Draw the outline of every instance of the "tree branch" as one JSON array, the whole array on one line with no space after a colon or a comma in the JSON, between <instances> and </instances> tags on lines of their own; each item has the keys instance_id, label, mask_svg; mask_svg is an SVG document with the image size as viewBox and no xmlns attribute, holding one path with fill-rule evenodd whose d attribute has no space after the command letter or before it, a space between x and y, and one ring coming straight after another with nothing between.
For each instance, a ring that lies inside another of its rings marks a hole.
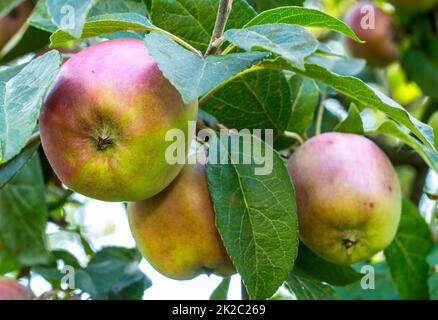
<instances>
[{"instance_id":1,"label":"tree branch","mask_svg":"<svg viewBox=\"0 0 438 320\"><path fill-rule=\"evenodd\" d=\"M223 41L223 34L232 8L232 4L233 0L220 0L216 21L212 36L207 50L205 55L215 54Z\"/></svg>"}]
</instances>

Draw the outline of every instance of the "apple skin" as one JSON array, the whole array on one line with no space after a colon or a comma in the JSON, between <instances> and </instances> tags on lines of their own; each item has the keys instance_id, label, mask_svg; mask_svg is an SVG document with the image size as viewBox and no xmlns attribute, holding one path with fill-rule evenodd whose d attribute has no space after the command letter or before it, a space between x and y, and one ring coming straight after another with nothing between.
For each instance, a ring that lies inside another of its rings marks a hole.
<instances>
[{"instance_id":1,"label":"apple skin","mask_svg":"<svg viewBox=\"0 0 438 320\"><path fill-rule=\"evenodd\" d=\"M172 165L167 163L165 157L166 148L173 142L165 142L165 135L169 129L181 129L191 141L188 130L188 122L196 120L198 105L197 101L185 105L178 91L165 79L155 63L149 55L142 41L130 39L118 39L97 44L73 56L62 66L58 80L51 90L44 104L40 118L40 128L42 145L49 162L57 175L64 184L73 190L86 196L105 201L134 201L146 199L158 193L171 183L182 169L182 165Z\"/></svg>"},{"instance_id":2,"label":"apple skin","mask_svg":"<svg viewBox=\"0 0 438 320\"><path fill-rule=\"evenodd\" d=\"M387 247L393 240L398 228L401 212L401 187L395 171L386 155L370 140L359 135L338 133L327 133L315 137L304 143L293 155L288 164L288 169L296 189L296 198L301 240L318 255L327 260L340 265L348 265L365 260Z\"/></svg>"},{"instance_id":3,"label":"apple skin","mask_svg":"<svg viewBox=\"0 0 438 320\"><path fill-rule=\"evenodd\" d=\"M15 281L3 278L0 278L0 300L30 300L34 298L32 293L27 288Z\"/></svg>"},{"instance_id":4,"label":"apple skin","mask_svg":"<svg viewBox=\"0 0 438 320\"><path fill-rule=\"evenodd\" d=\"M226 277L235 273L235 269L228 255L215 225L215 215L207 184L207 179L204 165L186 165L175 181L161 193L150 199L140 202L130 203L128 208L131 230L140 251L156 270L170 278L178 280L188 280L205 273L209 274L213 273L220 276Z\"/></svg>"},{"instance_id":5,"label":"apple skin","mask_svg":"<svg viewBox=\"0 0 438 320\"><path fill-rule=\"evenodd\" d=\"M20 29L26 21L30 15L35 5L30 1L25 1L10 12L6 16L0 17L0 51L8 42Z\"/></svg>"},{"instance_id":6,"label":"apple skin","mask_svg":"<svg viewBox=\"0 0 438 320\"><path fill-rule=\"evenodd\" d=\"M366 2L357 5L352 8L345 17L345 21L358 36L362 40L367 43L359 43L345 36L344 41L347 48L354 57L366 59L370 66L381 67L387 66L398 59L400 55L400 46L398 38L398 32L394 23L393 17L374 5ZM369 14L368 8L373 8L375 15L375 28L368 29L361 26L362 19Z\"/></svg>"},{"instance_id":7,"label":"apple skin","mask_svg":"<svg viewBox=\"0 0 438 320\"><path fill-rule=\"evenodd\" d=\"M438 0L386 0L390 3L398 10L409 13L410 12L414 12L414 13L426 11L438 4Z\"/></svg>"}]
</instances>

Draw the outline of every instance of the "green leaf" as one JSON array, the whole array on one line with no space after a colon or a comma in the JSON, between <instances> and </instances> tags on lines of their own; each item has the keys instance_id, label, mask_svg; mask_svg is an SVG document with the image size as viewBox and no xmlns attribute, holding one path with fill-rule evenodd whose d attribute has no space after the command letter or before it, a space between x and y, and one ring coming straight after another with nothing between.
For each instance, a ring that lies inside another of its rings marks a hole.
<instances>
[{"instance_id":1,"label":"green leaf","mask_svg":"<svg viewBox=\"0 0 438 320\"><path fill-rule=\"evenodd\" d=\"M261 12L270 9L278 7L291 6L291 5L296 6L302 6L305 0L248 0L249 3L255 7L258 12Z\"/></svg>"},{"instance_id":2,"label":"green leaf","mask_svg":"<svg viewBox=\"0 0 438 320\"><path fill-rule=\"evenodd\" d=\"M107 14L124 13L136 13L143 16L148 17L149 13L145 1L131 0L99 0L95 6L91 9L89 13L89 17L93 17ZM145 35L146 35L147 31L143 30L136 31L123 31L109 35L105 35L105 38L111 39L122 38L132 38L139 39L143 40Z\"/></svg>"},{"instance_id":3,"label":"green leaf","mask_svg":"<svg viewBox=\"0 0 438 320\"><path fill-rule=\"evenodd\" d=\"M137 13L143 16L147 16L148 12L144 1L130 0L98 0L88 13L88 18L104 15L119 13ZM54 24L46 6L46 2L44 0L38 2L36 7L28 23L36 28L44 30L54 34L59 28ZM73 41L75 37L71 36Z\"/></svg>"},{"instance_id":4,"label":"green leaf","mask_svg":"<svg viewBox=\"0 0 438 320\"><path fill-rule=\"evenodd\" d=\"M57 77L61 61L61 56L57 51L52 51L34 60L24 67L21 71L11 78L5 75L10 71L0 72L0 163L6 162L18 154L32 134L38 118L44 95L49 87Z\"/></svg>"},{"instance_id":5,"label":"green leaf","mask_svg":"<svg viewBox=\"0 0 438 320\"><path fill-rule=\"evenodd\" d=\"M429 299L428 286L428 280L429 266L425 260L431 251L433 246L433 240L428 226L413 204L407 200L403 200L402 215L398 232L395 239L385 251L385 256L391 272L392 277L400 294L403 299Z\"/></svg>"},{"instance_id":6,"label":"green leaf","mask_svg":"<svg viewBox=\"0 0 438 320\"><path fill-rule=\"evenodd\" d=\"M152 282L146 277L147 276L138 269L136 272L129 271L127 274L123 275L112 289L108 293L108 300L142 300L145 290L152 286Z\"/></svg>"},{"instance_id":7,"label":"green leaf","mask_svg":"<svg viewBox=\"0 0 438 320\"><path fill-rule=\"evenodd\" d=\"M402 58L401 63L406 72L409 76L410 79L418 84L425 94L438 100L438 92L436 89L438 81L438 63L433 62L433 57L428 57L424 52L416 50L409 50ZM438 42L436 39L433 41ZM438 44L436 44L436 45L438 49Z\"/></svg>"},{"instance_id":8,"label":"green leaf","mask_svg":"<svg viewBox=\"0 0 438 320\"><path fill-rule=\"evenodd\" d=\"M318 27L336 31L359 42L361 41L348 25L338 19L318 10L307 8L290 6L292 7L282 7L262 12L245 25L245 27L266 24L278 23L293 24L308 27Z\"/></svg>"},{"instance_id":9,"label":"green leaf","mask_svg":"<svg viewBox=\"0 0 438 320\"><path fill-rule=\"evenodd\" d=\"M0 166L0 189L4 187L28 162L36 151L40 145L39 140L35 140L30 143L26 145L22 152L9 161L1 165Z\"/></svg>"},{"instance_id":10,"label":"green leaf","mask_svg":"<svg viewBox=\"0 0 438 320\"><path fill-rule=\"evenodd\" d=\"M0 16L3 16L10 12L10 11L16 7L21 3L25 1L23 0L2 0L0 3Z\"/></svg>"},{"instance_id":11,"label":"green leaf","mask_svg":"<svg viewBox=\"0 0 438 320\"><path fill-rule=\"evenodd\" d=\"M42 1L38 1L36 6L31 16L28 20L28 24L38 29L51 33L55 32L58 28L57 27L52 21L52 19L47 9L45 0L40 0Z\"/></svg>"},{"instance_id":12,"label":"green leaf","mask_svg":"<svg viewBox=\"0 0 438 320\"><path fill-rule=\"evenodd\" d=\"M163 35L156 33L150 33L145 40L149 53L157 64L164 75L178 90L181 94L184 101L189 102L194 100L208 92L222 83L255 65L259 63L269 54L261 52L231 54L226 56L212 55L205 57L201 57L183 48L171 39Z\"/></svg>"},{"instance_id":13,"label":"green leaf","mask_svg":"<svg viewBox=\"0 0 438 320\"><path fill-rule=\"evenodd\" d=\"M47 206L45 201L44 184L39 159L35 154L31 161L4 187L0 191L0 237L6 251L16 256L19 263L23 266L30 266L38 264L43 264L48 262L48 254L45 242L45 228L47 217Z\"/></svg>"},{"instance_id":14,"label":"green leaf","mask_svg":"<svg viewBox=\"0 0 438 320\"><path fill-rule=\"evenodd\" d=\"M361 135L363 135L364 131L364 128L360 112L354 104L353 103L350 107L349 113L347 117L340 123L335 127L334 131L338 132L351 133Z\"/></svg>"},{"instance_id":15,"label":"green leaf","mask_svg":"<svg viewBox=\"0 0 438 320\"><path fill-rule=\"evenodd\" d=\"M319 90L317 84L313 80L297 75L292 76L289 81L292 98L292 111L288 123L287 130L302 135L306 132L311 125L314 115L315 108L317 107L319 99Z\"/></svg>"},{"instance_id":16,"label":"green leaf","mask_svg":"<svg viewBox=\"0 0 438 320\"><path fill-rule=\"evenodd\" d=\"M354 283L359 282L364 275L352 268L336 265L321 258L314 253L302 243L300 243L298 256L295 262L294 273L297 275L315 279L336 286L345 286Z\"/></svg>"},{"instance_id":17,"label":"green leaf","mask_svg":"<svg viewBox=\"0 0 438 320\"><path fill-rule=\"evenodd\" d=\"M225 32L224 38L235 45L247 51L257 50L262 51L269 51L279 55L285 59L293 66L300 69L304 69L304 59L316 51L318 47L318 42L311 33L307 29L297 26L282 24L267 24L245 28L247 29L232 29Z\"/></svg>"},{"instance_id":18,"label":"green leaf","mask_svg":"<svg viewBox=\"0 0 438 320\"><path fill-rule=\"evenodd\" d=\"M47 47L49 41L50 33L36 28L31 26L28 26L21 37L18 42L14 43L13 47L8 47L0 53L0 63L4 64L14 60L17 58L29 53L37 52L42 49Z\"/></svg>"},{"instance_id":19,"label":"green leaf","mask_svg":"<svg viewBox=\"0 0 438 320\"><path fill-rule=\"evenodd\" d=\"M129 31L152 31L161 33L166 35L177 42L199 54L199 52L183 40L168 32L155 26L145 17L136 13L116 13L112 14L109 14L91 17L87 21L84 25L83 31L80 39L84 39L92 37L105 36L109 38L113 35L120 35L120 33L126 34ZM59 30L50 37L52 47L62 46L66 46L70 41L75 40L71 35L61 30Z\"/></svg>"},{"instance_id":20,"label":"green leaf","mask_svg":"<svg viewBox=\"0 0 438 320\"><path fill-rule=\"evenodd\" d=\"M430 297L433 300L438 300L438 247L438 243L435 243L432 253L428 256L427 261L433 271L432 275L429 278L428 282Z\"/></svg>"},{"instance_id":21,"label":"green leaf","mask_svg":"<svg viewBox=\"0 0 438 320\"><path fill-rule=\"evenodd\" d=\"M318 65L336 74L343 76L354 76L360 73L364 69L366 65L366 61L362 59L358 59L331 54L324 54L316 53L307 58L306 62L313 64Z\"/></svg>"},{"instance_id":22,"label":"green leaf","mask_svg":"<svg viewBox=\"0 0 438 320\"><path fill-rule=\"evenodd\" d=\"M428 282L430 295L430 299L433 300L438 300L438 272L434 272L430 278L429 278Z\"/></svg>"},{"instance_id":23,"label":"green leaf","mask_svg":"<svg viewBox=\"0 0 438 320\"><path fill-rule=\"evenodd\" d=\"M148 10L145 1L141 0L142 1L136 0L99 0L93 7L90 11L89 14L90 17L97 16L105 14L118 13L137 13L144 16L148 16Z\"/></svg>"},{"instance_id":24,"label":"green leaf","mask_svg":"<svg viewBox=\"0 0 438 320\"><path fill-rule=\"evenodd\" d=\"M134 276L139 272L138 268L138 264L141 258L136 249L116 248L110 247L104 249L96 254L84 270L87 275L92 281L92 285L89 289L87 286L80 285L77 287L86 292L91 292L96 291L97 295L91 297L95 299L99 299L110 291L117 289L121 283L128 284L132 284L124 278L127 276ZM129 278L127 279L136 280L136 278Z\"/></svg>"},{"instance_id":25,"label":"green leaf","mask_svg":"<svg viewBox=\"0 0 438 320\"><path fill-rule=\"evenodd\" d=\"M90 17L83 26L83 30L80 39L84 39L92 37L102 36L113 33L124 31L144 30L149 31L164 32L164 31L156 27L145 17L136 13L114 13L112 14L107 14L98 16ZM51 46L61 46L76 39L66 32L58 29L51 37Z\"/></svg>"},{"instance_id":26,"label":"green leaf","mask_svg":"<svg viewBox=\"0 0 438 320\"><path fill-rule=\"evenodd\" d=\"M428 257L427 256L427 261L429 265L434 266L438 265L438 243L436 243L432 251Z\"/></svg>"},{"instance_id":27,"label":"green leaf","mask_svg":"<svg viewBox=\"0 0 438 320\"><path fill-rule=\"evenodd\" d=\"M63 249L60 249L56 250L50 251L56 260L61 260L67 265L71 266L75 268L80 268L80 264L75 256L69 252Z\"/></svg>"},{"instance_id":28,"label":"green leaf","mask_svg":"<svg viewBox=\"0 0 438 320\"><path fill-rule=\"evenodd\" d=\"M365 266L369 267L371 266L374 270L374 289L372 288L366 289L362 288L361 283L357 282L344 287L338 287L334 289L340 297L344 300L390 300L399 299L399 296L390 275L389 269L386 263L380 262L382 263L375 264L363 263L358 266L361 267Z\"/></svg>"},{"instance_id":29,"label":"green leaf","mask_svg":"<svg viewBox=\"0 0 438 320\"><path fill-rule=\"evenodd\" d=\"M61 287L61 283L62 277L66 275L61 273L60 273L56 267L34 267L36 268L32 268L32 272L36 273L42 277L48 282L49 282L51 286L55 289L59 289Z\"/></svg>"},{"instance_id":30,"label":"green leaf","mask_svg":"<svg viewBox=\"0 0 438 320\"><path fill-rule=\"evenodd\" d=\"M372 133L385 134L399 139L415 150L424 160L428 165L432 169L436 172L438 172L438 154L428 147L422 144L414 137L410 135L408 131L404 128L396 124L395 122L388 120L381 123L379 127L375 129L370 129L367 133Z\"/></svg>"},{"instance_id":31,"label":"green leaf","mask_svg":"<svg viewBox=\"0 0 438 320\"><path fill-rule=\"evenodd\" d=\"M0 238L0 249L1 247L0 254L0 275L3 275L7 273L12 272L19 269L20 267L18 260L17 262L17 258L13 253L9 252L6 252L3 248L5 247L4 246L1 242L1 235Z\"/></svg>"},{"instance_id":32,"label":"green leaf","mask_svg":"<svg viewBox=\"0 0 438 320\"><path fill-rule=\"evenodd\" d=\"M299 300L334 300L338 299L337 295L333 288L328 285L324 284L313 279L308 278L299 276L291 273L286 281L286 284L290 291L295 294L296 298Z\"/></svg>"},{"instance_id":33,"label":"green leaf","mask_svg":"<svg viewBox=\"0 0 438 320\"><path fill-rule=\"evenodd\" d=\"M306 70L304 71L294 68L282 59L278 59L273 61L266 61L263 65L268 68L282 69L290 70L323 83L365 105L376 108L384 113L391 118L397 121L406 127L411 131L424 143L434 150L434 135L431 127L421 122L414 117L400 105L382 93L354 77L348 76L340 76L325 69L317 65L311 64L306 64Z\"/></svg>"},{"instance_id":34,"label":"green leaf","mask_svg":"<svg viewBox=\"0 0 438 320\"><path fill-rule=\"evenodd\" d=\"M67 32L75 38L80 38L82 31L82 29L89 12L93 6L98 0L84 0L80 1L74 0L46 0L46 5L48 12L52 18L52 22L61 30Z\"/></svg>"},{"instance_id":35,"label":"green leaf","mask_svg":"<svg viewBox=\"0 0 438 320\"><path fill-rule=\"evenodd\" d=\"M254 136L230 132L225 136L222 132L221 139L212 139L207 166L208 183L216 215L216 224L221 235L228 253L242 278L251 299L265 299L271 297L286 279L292 269L297 252L298 240L298 233L294 190L283 161L273 149ZM263 169L257 164L263 163L262 155L272 155L273 159L266 159L265 164L272 164L272 172L260 172L256 169ZM232 144L239 147L228 150L227 146L231 139ZM217 154L221 157L221 162L216 158ZM252 146L253 150L248 150L248 146Z\"/></svg>"},{"instance_id":36,"label":"green leaf","mask_svg":"<svg viewBox=\"0 0 438 320\"><path fill-rule=\"evenodd\" d=\"M180 37L202 51L207 49L215 23L219 1L215 0L152 0L152 20L157 26L166 30ZM234 0L232 9L227 24L227 29L236 29L240 28L251 19L256 16L256 12L243 0Z\"/></svg>"},{"instance_id":37,"label":"green leaf","mask_svg":"<svg viewBox=\"0 0 438 320\"><path fill-rule=\"evenodd\" d=\"M266 70L261 70L243 75L228 83L209 97L202 109L208 112L219 120L219 122L228 127L238 129L272 129L277 133L282 133L286 128L291 111L290 104L291 98L287 80L282 71Z\"/></svg>"},{"instance_id":38,"label":"green leaf","mask_svg":"<svg viewBox=\"0 0 438 320\"><path fill-rule=\"evenodd\" d=\"M139 264L141 257L136 249L132 249L113 247L107 247L95 254L86 268L75 268L75 288L89 294L92 299L106 300L111 299L119 300L124 299L141 300L145 290L151 286L150 280L139 270ZM64 275L56 268L34 268L33 270L41 275L52 283L59 284Z\"/></svg>"},{"instance_id":39,"label":"green leaf","mask_svg":"<svg viewBox=\"0 0 438 320\"><path fill-rule=\"evenodd\" d=\"M226 277L228 278L223 278L219 285L217 287L212 293L210 297L210 300L227 300L228 293L231 279L231 277Z\"/></svg>"}]
</instances>

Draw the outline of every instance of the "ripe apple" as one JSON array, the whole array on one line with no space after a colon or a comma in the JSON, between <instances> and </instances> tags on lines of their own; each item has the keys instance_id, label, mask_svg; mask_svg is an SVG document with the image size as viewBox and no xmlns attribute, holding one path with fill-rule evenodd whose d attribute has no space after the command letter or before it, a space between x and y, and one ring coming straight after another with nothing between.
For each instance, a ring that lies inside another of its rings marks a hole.
<instances>
[{"instance_id":1,"label":"ripe apple","mask_svg":"<svg viewBox=\"0 0 438 320\"><path fill-rule=\"evenodd\" d=\"M0 278L0 300L29 300L33 299L33 294L30 292L31 291L16 281L3 278Z\"/></svg>"},{"instance_id":2,"label":"ripe apple","mask_svg":"<svg viewBox=\"0 0 438 320\"><path fill-rule=\"evenodd\" d=\"M391 15L385 12L371 3L365 2L353 7L346 16L345 21L352 29L365 43L359 43L349 38L344 37L344 41L352 56L365 59L372 66L383 67L397 60L400 54L400 46L398 38L398 32Z\"/></svg>"},{"instance_id":3,"label":"ripe apple","mask_svg":"<svg viewBox=\"0 0 438 320\"><path fill-rule=\"evenodd\" d=\"M171 183L181 170L182 165L169 164L165 158L166 149L172 142L165 142L165 134L172 129L180 129L190 141L189 121L196 121L198 101L187 104L184 103L178 91L165 79L155 63L149 55L142 41L130 39L117 39L96 44L72 57L62 66L58 80L49 93L42 110L40 121L40 128L42 145L48 159L56 174L65 185L77 192L96 199L107 201L134 201L146 199L158 193Z\"/></svg>"},{"instance_id":4,"label":"ripe apple","mask_svg":"<svg viewBox=\"0 0 438 320\"><path fill-rule=\"evenodd\" d=\"M129 217L131 229L140 251L144 256L159 272L168 277L179 280L186 280L191 279L203 273L212 273L222 276L229 276L235 272L233 265L225 249L221 238L215 226L215 214L208 189L205 168L201 165L186 165L175 181L166 189L154 197L144 201L129 204Z\"/></svg>"},{"instance_id":5,"label":"ripe apple","mask_svg":"<svg viewBox=\"0 0 438 320\"><path fill-rule=\"evenodd\" d=\"M20 29L26 21L29 16L34 8L34 4L30 1L26 1L21 4L8 13L6 16L0 17L0 51L7 43Z\"/></svg>"},{"instance_id":6,"label":"ripe apple","mask_svg":"<svg viewBox=\"0 0 438 320\"><path fill-rule=\"evenodd\" d=\"M300 231L300 236L303 242L322 258L340 265L348 265L365 260L387 247L394 239L399 223L401 212L401 187L397 176L388 158L372 141L360 135L336 133L327 133L315 137L304 143L293 155L288 164L288 169L296 189L296 197Z\"/></svg>"}]
</instances>

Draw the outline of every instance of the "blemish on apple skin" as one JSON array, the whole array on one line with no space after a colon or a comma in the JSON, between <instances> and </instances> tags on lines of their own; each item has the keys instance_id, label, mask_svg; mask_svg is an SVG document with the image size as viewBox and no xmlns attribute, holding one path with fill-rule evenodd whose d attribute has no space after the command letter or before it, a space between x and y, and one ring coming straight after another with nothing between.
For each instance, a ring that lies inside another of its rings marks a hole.
<instances>
[{"instance_id":1,"label":"blemish on apple skin","mask_svg":"<svg viewBox=\"0 0 438 320\"><path fill-rule=\"evenodd\" d=\"M373 202L363 202L363 206L368 207L372 209L376 206L375 205Z\"/></svg>"},{"instance_id":2,"label":"blemish on apple skin","mask_svg":"<svg viewBox=\"0 0 438 320\"><path fill-rule=\"evenodd\" d=\"M359 241L355 240L345 237L343 238L342 239L342 243L345 248L346 249L348 254L351 254L352 251L354 246L357 244L358 244Z\"/></svg>"}]
</instances>

